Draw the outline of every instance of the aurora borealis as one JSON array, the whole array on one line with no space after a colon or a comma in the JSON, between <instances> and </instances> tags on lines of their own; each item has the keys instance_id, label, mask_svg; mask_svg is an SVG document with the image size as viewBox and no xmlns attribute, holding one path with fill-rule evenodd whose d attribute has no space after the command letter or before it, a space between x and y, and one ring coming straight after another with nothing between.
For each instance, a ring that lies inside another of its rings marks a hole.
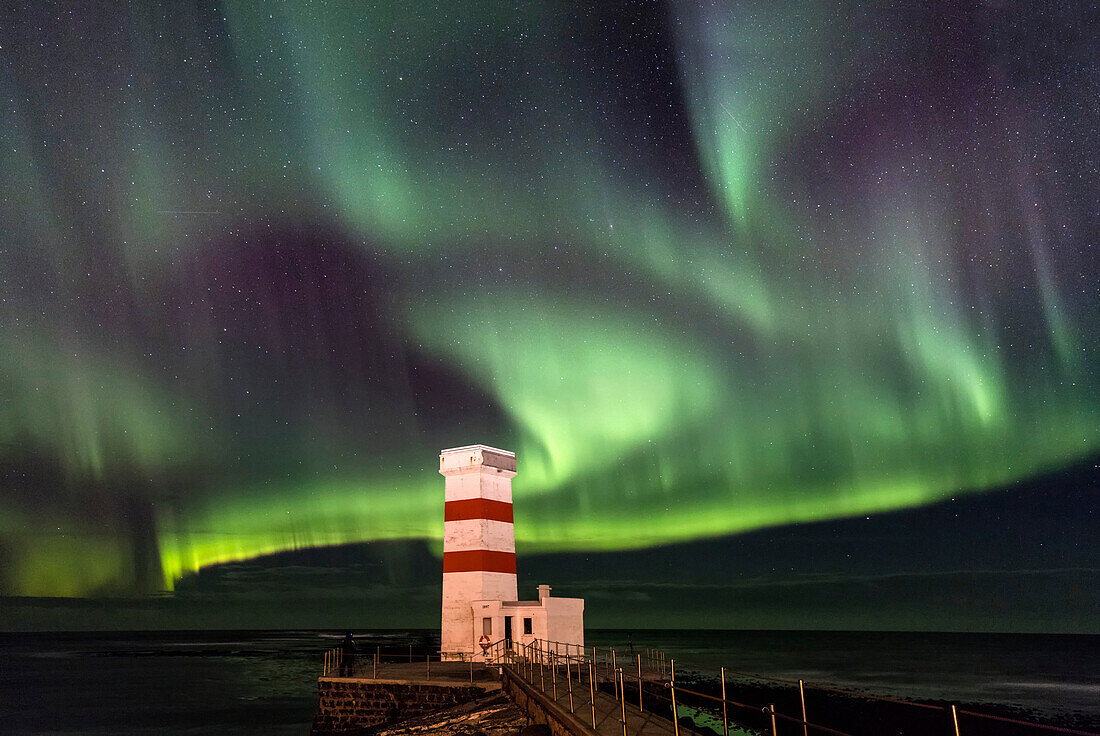
<instances>
[{"instance_id":1,"label":"aurora borealis","mask_svg":"<svg viewBox=\"0 0 1100 736\"><path fill-rule=\"evenodd\" d=\"M0 594L8 596L132 596L174 589L214 565L363 543L385 543L381 564L399 579L411 543L436 551L443 530L439 449L479 441L517 451L516 540L521 555L609 555L677 548L736 549L738 536L980 499L1011 484L1087 465L1100 454L1100 262L1096 250L1100 196L1100 82L1095 11L1076 4L709 1L657 3L180 3L8 4L0 13L0 479ZM1097 566L1095 554L1044 562L1052 568ZM1022 563L1011 557L981 564L1013 571ZM1086 535L1059 548L1095 548Z\"/></svg>"}]
</instances>

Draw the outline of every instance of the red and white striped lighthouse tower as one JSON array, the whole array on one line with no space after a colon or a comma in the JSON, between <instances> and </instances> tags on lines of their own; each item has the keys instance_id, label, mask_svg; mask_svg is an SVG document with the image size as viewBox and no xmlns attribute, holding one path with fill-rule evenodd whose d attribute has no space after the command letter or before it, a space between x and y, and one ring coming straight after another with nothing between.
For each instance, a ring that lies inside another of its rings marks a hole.
<instances>
[{"instance_id":1,"label":"red and white striped lighthouse tower","mask_svg":"<svg viewBox=\"0 0 1100 736\"><path fill-rule=\"evenodd\" d=\"M447 659L480 654L479 640L499 640L501 632L482 631L475 626L473 603L485 601L517 601L517 586L511 481L516 474L516 461L514 453L481 444L443 450L440 455L440 472L445 478L445 494L441 650Z\"/></svg>"}]
</instances>

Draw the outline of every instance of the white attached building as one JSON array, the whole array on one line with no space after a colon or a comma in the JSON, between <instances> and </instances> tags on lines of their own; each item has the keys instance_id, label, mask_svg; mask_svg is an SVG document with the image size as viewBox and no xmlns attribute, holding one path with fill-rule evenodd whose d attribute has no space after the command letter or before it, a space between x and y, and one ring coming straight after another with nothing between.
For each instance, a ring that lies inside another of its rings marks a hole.
<instances>
[{"instance_id":1,"label":"white attached building","mask_svg":"<svg viewBox=\"0 0 1100 736\"><path fill-rule=\"evenodd\" d=\"M539 640L560 654L575 653L584 646L583 599L550 597L550 585L539 585L537 601L519 601L517 592L515 546L512 506L511 480L516 474L515 454L480 444L443 450L440 456L440 472L445 478L445 505L441 647L444 659L483 659L483 646L501 641L513 647Z\"/></svg>"}]
</instances>

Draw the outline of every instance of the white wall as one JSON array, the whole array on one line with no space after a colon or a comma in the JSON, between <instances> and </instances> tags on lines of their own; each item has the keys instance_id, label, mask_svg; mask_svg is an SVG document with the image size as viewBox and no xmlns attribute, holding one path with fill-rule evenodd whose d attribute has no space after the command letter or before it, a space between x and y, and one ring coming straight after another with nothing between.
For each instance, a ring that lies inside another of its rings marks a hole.
<instances>
[{"instance_id":1,"label":"white wall","mask_svg":"<svg viewBox=\"0 0 1100 736\"><path fill-rule=\"evenodd\" d=\"M474 659L480 659L482 649L477 644L484 631L483 618L490 618L492 622L492 631L489 637L491 645L503 640L505 635L505 618L512 618L512 639L514 648L518 650L521 644L528 643L536 638L534 635L523 636L523 617L532 617L532 609L503 605L501 600L483 600L474 602L471 607L470 636L475 645ZM541 608L534 608L533 612L536 617L544 619L545 615ZM545 630L544 623L541 630Z\"/></svg>"},{"instance_id":2,"label":"white wall","mask_svg":"<svg viewBox=\"0 0 1100 736\"><path fill-rule=\"evenodd\" d=\"M514 527L512 523L483 519L469 519L471 520L447 521L444 525L444 551L477 550L482 549L515 553Z\"/></svg>"},{"instance_id":3,"label":"white wall","mask_svg":"<svg viewBox=\"0 0 1100 736\"><path fill-rule=\"evenodd\" d=\"M498 602L505 600L515 600L517 587L515 575L485 572L444 573L441 639L441 651L448 653L480 653L480 648L476 644L481 634L472 635L475 624L480 625L480 617L475 623L472 607L475 602L488 600ZM497 637L495 624L493 641L503 637L503 621Z\"/></svg>"},{"instance_id":4,"label":"white wall","mask_svg":"<svg viewBox=\"0 0 1100 736\"><path fill-rule=\"evenodd\" d=\"M479 655L480 617L474 615L473 604L479 601L514 601L517 596L516 574L512 573L470 571L444 573L441 613L441 650L446 658L462 655ZM515 472L482 464L482 446L470 446L443 451L440 456L440 473L445 476L444 493L445 502L479 498L512 503L511 480ZM487 550L515 554L514 526L506 522L479 519L444 522L444 553L475 550ZM503 627L497 637L494 626L494 640L503 637Z\"/></svg>"},{"instance_id":5,"label":"white wall","mask_svg":"<svg viewBox=\"0 0 1100 736\"><path fill-rule=\"evenodd\" d=\"M552 652L561 656L578 656L584 648L584 634L583 617L584 603L583 599L546 597L538 604L533 603L521 606L508 606L501 608L505 615L515 616L513 638L519 645L530 645L537 642L542 652ZM532 634L523 635L523 620L526 616L532 619Z\"/></svg>"},{"instance_id":6,"label":"white wall","mask_svg":"<svg viewBox=\"0 0 1100 736\"><path fill-rule=\"evenodd\" d=\"M459 470L451 469L445 477L445 500L449 501L479 498L512 503L511 479L516 474L489 467L470 467Z\"/></svg>"},{"instance_id":7,"label":"white wall","mask_svg":"<svg viewBox=\"0 0 1100 736\"><path fill-rule=\"evenodd\" d=\"M584 628L583 619L584 603L583 599L573 598L545 597L542 602L546 610L547 624L547 634L546 639L551 642L557 642L569 645L555 647L559 654L570 653L575 653L577 648L571 645L584 646Z\"/></svg>"}]
</instances>

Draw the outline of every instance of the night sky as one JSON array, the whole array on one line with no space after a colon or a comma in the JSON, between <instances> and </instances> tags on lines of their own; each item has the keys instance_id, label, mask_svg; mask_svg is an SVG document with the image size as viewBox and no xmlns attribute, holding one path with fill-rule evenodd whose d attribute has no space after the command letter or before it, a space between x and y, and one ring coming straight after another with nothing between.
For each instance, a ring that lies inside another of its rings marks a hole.
<instances>
[{"instance_id":1,"label":"night sky","mask_svg":"<svg viewBox=\"0 0 1100 736\"><path fill-rule=\"evenodd\" d=\"M437 626L444 492L437 451L477 441L516 451L515 512L522 598L540 581L587 600L589 626L1100 631L1100 52L1100 11L1088 3L770 1L348 3L177 2L5 3L0 27L0 627Z\"/></svg>"}]
</instances>

